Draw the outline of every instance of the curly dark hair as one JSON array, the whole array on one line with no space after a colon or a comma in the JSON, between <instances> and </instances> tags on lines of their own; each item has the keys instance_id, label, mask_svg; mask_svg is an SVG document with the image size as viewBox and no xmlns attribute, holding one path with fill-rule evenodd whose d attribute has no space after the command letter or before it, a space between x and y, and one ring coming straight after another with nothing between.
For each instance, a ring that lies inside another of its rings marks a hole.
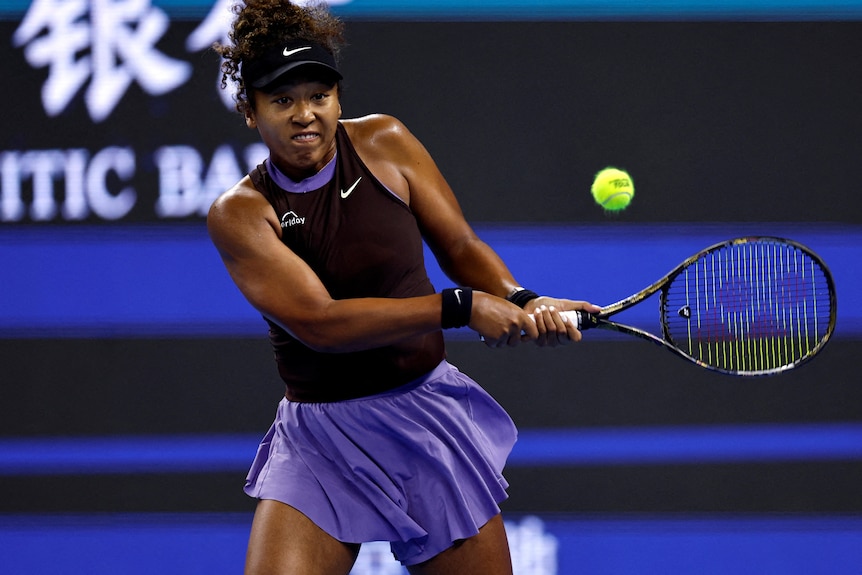
<instances>
[{"instance_id":1,"label":"curly dark hair","mask_svg":"<svg viewBox=\"0 0 862 575\"><path fill-rule=\"evenodd\" d=\"M232 10L236 15L229 36L232 43L228 45L217 43L212 47L224 59L221 65L222 74L221 87L226 88L229 81L235 83L237 88L235 99L237 111L243 114L254 106L241 75L241 63L261 58L266 52L288 40L302 40L315 42L329 50L337 60L341 49L345 43L343 22L331 14L326 4L322 2L298 6L286 0L247 0L233 6Z\"/></svg>"}]
</instances>

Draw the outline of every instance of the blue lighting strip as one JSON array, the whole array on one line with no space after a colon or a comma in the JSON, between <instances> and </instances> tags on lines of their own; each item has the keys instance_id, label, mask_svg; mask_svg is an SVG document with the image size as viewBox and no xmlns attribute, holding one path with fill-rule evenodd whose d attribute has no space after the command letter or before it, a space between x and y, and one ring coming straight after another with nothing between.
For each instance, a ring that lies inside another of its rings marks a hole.
<instances>
[{"instance_id":1,"label":"blue lighting strip","mask_svg":"<svg viewBox=\"0 0 862 575\"><path fill-rule=\"evenodd\" d=\"M396 0L354 0L334 3L333 12L343 17L360 19L515 20L733 20L850 20L862 17L862 2L855 0L667 0L660 1L638 0Z\"/></svg>"},{"instance_id":2,"label":"blue lighting strip","mask_svg":"<svg viewBox=\"0 0 862 575\"><path fill-rule=\"evenodd\" d=\"M711 19L829 20L854 19L862 18L862 2L855 0L670 0L657 1L636 0L331 0L332 11L341 17L363 19L512 20L561 19ZM217 0L152 0L153 4L176 18L201 19L212 10ZM0 0L0 18L10 19L22 17L30 4L30 0Z\"/></svg>"},{"instance_id":3,"label":"blue lighting strip","mask_svg":"<svg viewBox=\"0 0 862 575\"><path fill-rule=\"evenodd\" d=\"M44 226L0 228L0 339L35 337L265 336L265 325L259 314L248 304L231 281L207 235L204 223L185 225L139 226ZM862 226L779 223L743 224L692 224L548 225L476 224L476 232L499 253L519 280L536 292L606 305L627 297L652 283L689 256L714 243L744 235L770 235L795 239L816 251L832 269L838 292L838 336L862 338ZM647 302L620 314L619 320L655 332L658 324L657 306ZM451 285L426 248L426 260L433 285L439 290Z\"/></svg>"},{"instance_id":4,"label":"blue lighting strip","mask_svg":"<svg viewBox=\"0 0 862 575\"><path fill-rule=\"evenodd\" d=\"M630 575L682 574L713 575L820 575L858 575L862 542L862 518L852 515L695 515L691 514L636 516L537 514L518 515L506 512L505 521L513 562L519 575L565 575L575 573ZM0 515L0 544L4 573L25 574L114 575L242 573L252 513L107 514L39 514L31 515ZM408 575L392 558L388 542L364 543L351 575Z\"/></svg>"},{"instance_id":5,"label":"blue lighting strip","mask_svg":"<svg viewBox=\"0 0 862 575\"><path fill-rule=\"evenodd\" d=\"M517 446L509 460L510 464L521 466L589 465L630 465L783 462L794 461L862 460L862 423L839 423L832 424L678 427L623 429L528 430L521 432Z\"/></svg>"},{"instance_id":6,"label":"blue lighting strip","mask_svg":"<svg viewBox=\"0 0 862 575\"><path fill-rule=\"evenodd\" d=\"M722 463L770 463L800 461L862 461L862 423L820 424L592 429L523 430L509 460L509 466L600 466ZM214 435L206 436L107 437L91 438L36 438L0 439L0 476L34 476L47 475L242 472L250 465L260 437L252 435Z\"/></svg>"}]
</instances>

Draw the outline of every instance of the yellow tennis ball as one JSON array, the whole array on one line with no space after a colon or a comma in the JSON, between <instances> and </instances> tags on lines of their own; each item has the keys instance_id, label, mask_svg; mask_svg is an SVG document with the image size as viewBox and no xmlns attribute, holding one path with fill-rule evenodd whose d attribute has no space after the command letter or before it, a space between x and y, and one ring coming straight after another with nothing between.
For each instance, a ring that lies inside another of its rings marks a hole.
<instances>
[{"instance_id":1,"label":"yellow tennis ball","mask_svg":"<svg viewBox=\"0 0 862 575\"><path fill-rule=\"evenodd\" d=\"M608 211L618 211L624 209L630 204L635 192L633 181L627 172L613 167L607 167L596 174L591 190L593 196L596 202Z\"/></svg>"}]
</instances>

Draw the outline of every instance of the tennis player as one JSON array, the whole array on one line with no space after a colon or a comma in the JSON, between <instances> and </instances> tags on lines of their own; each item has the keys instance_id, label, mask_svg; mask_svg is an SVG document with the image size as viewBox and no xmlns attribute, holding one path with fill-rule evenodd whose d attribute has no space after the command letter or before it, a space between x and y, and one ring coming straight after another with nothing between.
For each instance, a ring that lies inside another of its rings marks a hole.
<instances>
[{"instance_id":1,"label":"tennis player","mask_svg":"<svg viewBox=\"0 0 862 575\"><path fill-rule=\"evenodd\" d=\"M344 27L323 5L299 7L282 0L249 0L237 9L229 44L215 47L223 57L223 83L237 83L237 108L269 148L270 157L214 202L208 217L209 233L236 285L267 322L279 373L287 388L246 480L245 492L258 500L245 563L247 574L347 575L363 541L389 541L394 555L413 574L510 574L512 567L499 505L507 496L503 467L517 436L508 414L477 384L446 361L442 329L470 326L492 347L513 346L528 341L553 346L580 340L581 334L559 311L600 309L585 302L542 297L521 287L498 256L472 232L446 182L422 144L395 118L383 115L341 120L339 55ZM427 277L423 259L423 237L456 287L437 293Z\"/></svg>"}]
</instances>

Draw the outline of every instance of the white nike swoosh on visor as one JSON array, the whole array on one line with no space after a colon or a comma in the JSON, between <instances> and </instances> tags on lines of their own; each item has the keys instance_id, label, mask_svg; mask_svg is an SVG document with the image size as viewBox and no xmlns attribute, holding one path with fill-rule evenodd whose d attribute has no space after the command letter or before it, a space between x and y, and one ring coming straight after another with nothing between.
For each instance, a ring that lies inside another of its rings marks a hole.
<instances>
[{"instance_id":1,"label":"white nike swoosh on visor","mask_svg":"<svg viewBox=\"0 0 862 575\"><path fill-rule=\"evenodd\" d=\"M288 50L286 47L283 51L283 56L285 57L289 57L299 52L312 49L311 48L311 46L306 46L308 47L303 47L291 50Z\"/></svg>"},{"instance_id":2,"label":"white nike swoosh on visor","mask_svg":"<svg viewBox=\"0 0 862 575\"><path fill-rule=\"evenodd\" d=\"M363 177L359 177L346 191L342 189L340 193L342 199L346 199L354 190L360 182L362 178Z\"/></svg>"}]
</instances>

